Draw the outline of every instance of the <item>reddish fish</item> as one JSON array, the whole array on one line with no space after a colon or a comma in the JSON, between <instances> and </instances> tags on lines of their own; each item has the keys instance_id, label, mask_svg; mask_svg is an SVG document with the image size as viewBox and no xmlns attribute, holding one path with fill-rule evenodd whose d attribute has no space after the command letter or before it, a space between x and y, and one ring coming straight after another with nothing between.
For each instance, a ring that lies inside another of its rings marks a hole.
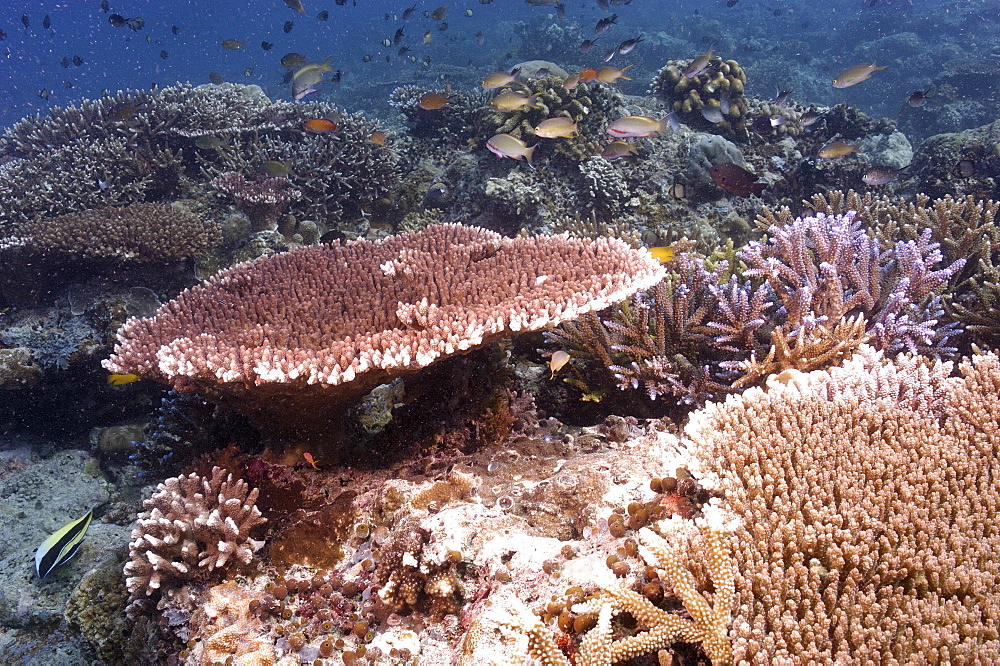
<instances>
[{"instance_id":1,"label":"reddish fish","mask_svg":"<svg viewBox=\"0 0 1000 666\"><path fill-rule=\"evenodd\" d=\"M337 123L327 118L313 118L303 123L303 127L306 131L319 134L335 132L338 128Z\"/></svg>"},{"instance_id":2,"label":"reddish fish","mask_svg":"<svg viewBox=\"0 0 1000 666\"><path fill-rule=\"evenodd\" d=\"M753 194L760 197L767 184L760 182L756 182L758 176L735 164L725 163L713 166L710 170L711 176L716 185L729 192L745 198Z\"/></svg>"},{"instance_id":3,"label":"reddish fish","mask_svg":"<svg viewBox=\"0 0 1000 666\"><path fill-rule=\"evenodd\" d=\"M314 469L319 470L319 467L317 466L317 462L314 458L311 453L307 452L303 452L303 457Z\"/></svg>"}]
</instances>

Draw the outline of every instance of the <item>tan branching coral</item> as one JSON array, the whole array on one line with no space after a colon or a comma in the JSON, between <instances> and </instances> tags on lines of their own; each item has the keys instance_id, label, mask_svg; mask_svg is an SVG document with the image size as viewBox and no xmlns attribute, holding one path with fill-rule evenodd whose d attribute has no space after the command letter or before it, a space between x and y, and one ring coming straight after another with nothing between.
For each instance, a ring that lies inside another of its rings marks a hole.
<instances>
[{"instance_id":1,"label":"tan branching coral","mask_svg":"<svg viewBox=\"0 0 1000 666\"><path fill-rule=\"evenodd\" d=\"M892 362L866 347L843 366L797 376L796 381L773 383L767 391L755 388L696 413L686 431L703 474L716 480L725 498L722 506L740 517L734 540L737 567L735 615L730 632L735 663L996 663L1000 657L1000 532L995 519L1000 503L996 482L1000 450L1000 362L994 354L976 356L959 364L960 377L952 377L952 364L902 356Z\"/></svg>"},{"instance_id":2,"label":"tan branching coral","mask_svg":"<svg viewBox=\"0 0 1000 666\"><path fill-rule=\"evenodd\" d=\"M79 259L137 262L154 262L177 261L195 256L218 243L220 236L218 226L179 206L164 204L137 203L124 206L95 209L48 218L41 218L20 225L12 238L7 240L10 244L29 248L33 251Z\"/></svg>"},{"instance_id":3,"label":"tan branching coral","mask_svg":"<svg viewBox=\"0 0 1000 666\"><path fill-rule=\"evenodd\" d=\"M266 522L255 505L258 490L249 490L244 480L235 480L222 469L214 467L210 479L201 477L197 473L168 479L160 484L152 496L144 501L145 511L139 514L130 545L130 560L125 566L126 585L133 600L130 610L134 612L140 607L143 599L161 591L164 587L205 580L215 572L233 565L248 565L264 542L251 539L250 534L254 528Z\"/></svg>"},{"instance_id":4,"label":"tan branching coral","mask_svg":"<svg viewBox=\"0 0 1000 666\"><path fill-rule=\"evenodd\" d=\"M448 357L522 331L539 330L617 302L663 278L663 268L650 256L611 238L592 241L559 236L510 239L482 229L457 225L437 225L377 242L357 241L341 245L313 246L239 265L182 294L148 319L131 319L120 331L115 353L104 365L114 372L133 372L230 405L252 416L268 416L272 428L282 423L319 424L374 387Z\"/></svg>"},{"instance_id":5,"label":"tan branching coral","mask_svg":"<svg viewBox=\"0 0 1000 666\"><path fill-rule=\"evenodd\" d=\"M609 666L664 649L677 642L700 643L713 664L732 664L732 650L729 639L729 624L736 595L736 571L727 536L713 525L705 530L704 566L714 586L714 596L711 605L699 589L692 573L664 538L649 528L639 530L639 540L646 549L641 553L649 566L661 569L689 615L689 619L656 606L644 595L622 585L610 584L584 606L597 610L597 623L584 637L580 644L577 663L581 666ZM509 624L528 635L529 654L545 666L564 666L570 663L556 644L553 635L541 623L528 621L527 616L515 614ZM613 639L611 623L612 614L625 612L647 629L626 637Z\"/></svg>"}]
</instances>

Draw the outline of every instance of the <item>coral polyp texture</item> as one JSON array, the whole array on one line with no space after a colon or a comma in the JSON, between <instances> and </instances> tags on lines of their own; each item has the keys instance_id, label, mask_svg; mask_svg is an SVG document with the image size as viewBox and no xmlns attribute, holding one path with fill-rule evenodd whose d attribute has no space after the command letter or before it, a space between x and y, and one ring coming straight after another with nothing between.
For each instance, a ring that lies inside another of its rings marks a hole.
<instances>
[{"instance_id":1,"label":"coral polyp texture","mask_svg":"<svg viewBox=\"0 0 1000 666\"><path fill-rule=\"evenodd\" d=\"M662 279L664 271L653 257L612 239L594 241L558 236L509 239L483 229L458 225L440 225L375 242L365 241L308 247L236 266L187 291L165 305L150 319L132 319L120 329L114 355L103 364L112 372L132 373L172 384L180 391L192 391L253 416L299 419L302 424L327 417L340 405L360 397L376 386L450 356L520 332L551 327L589 311L602 309Z\"/></svg>"},{"instance_id":2,"label":"coral polyp texture","mask_svg":"<svg viewBox=\"0 0 1000 666\"><path fill-rule=\"evenodd\" d=\"M266 522L255 505L258 490L249 490L245 480L235 480L220 468L214 467L211 478L204 478L196 473L167 479L159 485L151 497L144 501L145 511L139 514L130 545L130 560L125 566L126 585L133 601L129 612L135 612L142 607L143 600L168 588L209 579L215 572L234 566L249 565L264 542L252 539L250 535L254 528Z\"/></svg>"},{"instance_id":3,"label":"coral polyp texture","mask_svg":"<svg viewBox=\"0 0 1000 666\"><path fill-rule=\"evenodd\" d=\"M951 362L930 363L905 354L892 361L866 346L841 368L785 376L765 390L754 388L696 413L686 430L698 464L693 466L725 494L722 506L740 518L733 541L737 566L735 615L729 631L736 663L995 663L1000 657L1000 587L998 583L1000 535L995 518L1000 497L995 482L1000 452L1000 362L995 354L973 356L959 364L956 378Z\"/></svg>"},{"instance_id":4,"label":"coral polyp texture","mask_svg":"<svg viewBox=\"0 0 1000 666\"><path fill-rule=\"evenodd\" d=\"M12 237L0 242L28 248L35 252L75 259L127 262L157 262L176 261L193 257L215 245L220 237L218 226L179 206L164 204L137 203L124 206L94 209L48 218L39 218L19 225Z\"/></svg>"},{"instance_id":5,"label":"coral polyp texture","mask_svg":"<svg viewBox=\"0 0 1000 666\"><path fill-rule=\"evenodd\" d=\"M276 227L278 218L285 210L291 202L300 199L303 193L294 187L290 181L284 178L267 178L257 181L247 181L242 174L235 172L226 172L213 179L210 184L231 198L238 209L248 217L254 230L272 229Z\"/></svg>"}]
</instances>

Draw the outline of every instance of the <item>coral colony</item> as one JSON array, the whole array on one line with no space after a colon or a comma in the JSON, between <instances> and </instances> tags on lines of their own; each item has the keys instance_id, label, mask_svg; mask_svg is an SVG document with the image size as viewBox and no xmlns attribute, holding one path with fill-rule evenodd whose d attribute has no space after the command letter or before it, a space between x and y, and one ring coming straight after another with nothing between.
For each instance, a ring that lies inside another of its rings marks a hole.
<instances>
[{"instance_id":1,"label":"coral colony","mask_svg":"<svg viewBox=\"0 0 1000 666\"><path fill-rule=\"evenodd\" d=\"M760 97L754 75L774 77L755 40L709 39L685 58L622 62L652 44L677 50L663 35L611 35L628 2L597 3L622 9L594 26L529 21L512 28L518 39L553 45L552 54L491 72L406 55L420 24L428 48L466 8L403 8L379 55L359 54L356 60L422 63L426 76L377 81L382 119L334 105L335 62L287 52L282 93L224 81L109 93L25 117L0 136L0 399L3 403L0 525L14 549L40 546L32 586L29 550L0 562L2 630L17 637L0 648L0 662L27 663L48 647L33 632L105 664L540 665L1000 662L1000 531L997 526L1000 445L1000 134L996 124L920 139L845 102L809 103L807 91ZM823 90L884 85L901 67L837 62ZM954 99L951 88L921 80L899 122ZM239 57L254 41L222 35L212 46ZM109 13L108 29L136 32L146 21ZM528 1L524 8L572 14L562 3ZM605 63L578 68L599 38ZM280 8L303 23L307 9L297 1ZM342 87L363 86L345 64Z\"/></svg>"}]
</instances>

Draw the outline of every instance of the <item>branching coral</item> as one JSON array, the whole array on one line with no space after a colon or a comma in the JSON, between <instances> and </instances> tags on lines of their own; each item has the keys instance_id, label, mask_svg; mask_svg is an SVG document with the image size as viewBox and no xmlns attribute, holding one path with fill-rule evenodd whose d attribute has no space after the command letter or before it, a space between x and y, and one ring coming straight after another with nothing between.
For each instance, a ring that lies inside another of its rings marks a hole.
<instances>
[{"instance_id":1,"label":"branching coral","mask_svg":"<svg viewBox=\"0 0 1000 666\"><path fill-rule=\"evenodd\" d=\"M965 263L960 258L944 268L934 269L943 259L937 244L931 242L929 230L915 240L898 242L891 250L883 251L877 238L862 228L854 213L830 217L820 212L814 217L799 218L786 226L771 225L767 242L753 241L736 255L751 267L744 275L764 279L783 308L783 320L771 335L773 344L792 351L791 340L802 350L811 350L808 354L795 353L786 355L788 360L796 359L797 369L808 370L823 366L820 360L832 354L838 359L864 341L857 327L859 319L842 327L841 321L859 313L865 317L869 339L877 348L895 352L905 349L941 355L956 351L946 346L956 327L940 323L943 311L938 291ZM752 360L745 365L744 383L769 373L778 372L785 368L773 362L779 357L773 350L767 362Z\"/></svg>"},{"instance_id":2,"label":"branching coral","mask_svg":"<svg viewBox=\"0 0 1000 666\"><path fill-rule=\"evenodd\" d=\"M965 328L971 341L995 343L1000 336L1000 270L1000 229L996 226L1000 202L967 196L955 199L949 195L935 200L921 194L911 203L849 190L845 193L838 191L813 196L806 204L816 211L831 214L841 214L850 210L857 211L857 218L866 222L884 242L918 239L926 228L930 230L932 240L940 245L940 250L946 262L965 261L964 266L952 275L943 300L948 318ZM786 225L793 220L787 208L776 211L766 210L759 219L760 223Z\"/></svg>"},{"instance_id":3,"label":"branching coral","mask_svg":"<svg viewBox=\"0 0 1000 666\"><path fill-rule=\"evenodd\" d=\"M712 605L699 590L692 574L678 556L673 553L667 541L648 527L639 530L639 538L645 549L642 554L649 566L661 569L691 618L687 619L654 605L647 597L624 586L609 584L593 599L582 605L597 610L596 626L587 632L580 645L577 663L583 666L607 666L652 653L681 641L700 644L714 665L732 663L732 650L728 635L730 619L736 597L736 571L726 536L716 528L710 526L705 533L705 564L715 590ZM527 633L529 654L545 666L564 666L570 663L553 639L552 635L543 625L524 616L515 615L508 624ZM647 630L622 638L613 639L611 616L619 612L628 614Z\"/></svg>"},{"instance_id":4,"label":"branching coral","mask_svg":"<svg viewBox=\"0 0 1000 666\"><path fill-rule=\"evenodd\" d=\"M709 407L695 416L686 430L700 469L717 480L726 497L721 506L739 516L734 542L737 570L735 616L729 633L736 663L820 663L995 662L1000 656L998 585L1000 535L994 518L999 501L995 480L1000 451L1000 363L995 355L980 355L959 364L960 377L952 377L952 364L903 355L892 362L870 349L863 349L842 367L800 375L796 381L774 384L766 391L755 388Z\"/></svg>"},{"instance_id":5,"label":"branching coral","mask_svg":"<svg viewBox=\"0 0 1000 666\"><path fill-rule=\"evenodd\" d=\"M147 262L171 262L193 257L217 244L220 236L218 226L181 207L167 204L136 203L120 207L101 208L49 218L41 218L19 225L9 242L37 253L62 256L68 259L142 263Z\"/></svg>"},{"instance_id":6,"label":"branching coral","mask_svg":"<svg viewBox=\"0 0 1000 666\"><path fill-rule=\"evenodd\" d=\"M771 305L765 288L754 289L734 277L725 285L719 285L720 274L727 268L723 262L713 271L708 270L702 259L682 253L675 261L675 271L645 292L633 297L627 304L604 316L588 314L547 335L551 342L560 345L575 357L598 364L598 382L602 373L611 373L620 389L642 387L652 400L664 397L693 406L729 391L727 364L748 356L761 346L760 333Z\"/></svg>"},{"instance_id":7,"label":"branching coral","mask_svg":"<svg viewBox=\"0 0 1000 666\"><path fill-rule=\"evenodd\" d=\"M247 182L243 175L235 172L226 172L211 180L211 185L232 198L237 208L249 218L254 232L276 228L278 218L292 202L301 198L302 192L294 187L290 181L284 178L267 178L253 182Z\"/></svg>"},{"instance_id":8,"label":"branching coral","mask_svg":"<svg viewBox=\"0 0 1000 666\"><path fill-rule=\"evenodd\" d=\"M255 505L257 490L248 491L247 484L241 480L236 481L222 469L214 467L211 478L203 478L196 473L169 479L160 484L152 496L144 502L145 511L139 514L130 545L130 560L125 566L126 585L131 595L130 612L135 613L143 606L143 600L164 588L207 579L214 573L234 565L248 565L265 542L252 539L250 535L254 528L266 522Z\"/></svg>"}]
</instances>

